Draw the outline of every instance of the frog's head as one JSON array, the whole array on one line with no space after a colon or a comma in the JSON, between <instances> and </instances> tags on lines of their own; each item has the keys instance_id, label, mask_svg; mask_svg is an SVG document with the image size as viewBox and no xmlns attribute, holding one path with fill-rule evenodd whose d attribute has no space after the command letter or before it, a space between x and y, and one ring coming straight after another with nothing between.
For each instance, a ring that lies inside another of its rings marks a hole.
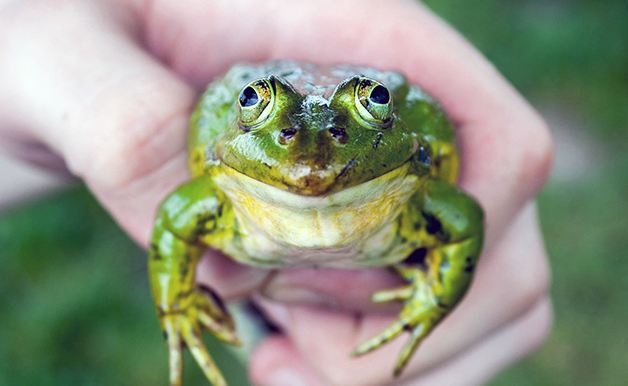
<instances>
[{"instance_id":1,"label":"frog's head","mask_svg":"<svg viewBox=\"0 0 628 386\"><path fill-rule=\"evenodd\" d=\"M236 102L238 107L237 128L231 129L222 142L219 151L225 164L254 179L298 194L314 196L338 191L375 178L400 166L410 159L417 150L417 139L405 126L395 103L397 97L402 101L408 90L405 81L391 89L379 81L365 76L352 76L331 89L328 93L299 91L285 79L277 76L270 76L252 81L243 87Z\"/></svg>"}]
</instances>

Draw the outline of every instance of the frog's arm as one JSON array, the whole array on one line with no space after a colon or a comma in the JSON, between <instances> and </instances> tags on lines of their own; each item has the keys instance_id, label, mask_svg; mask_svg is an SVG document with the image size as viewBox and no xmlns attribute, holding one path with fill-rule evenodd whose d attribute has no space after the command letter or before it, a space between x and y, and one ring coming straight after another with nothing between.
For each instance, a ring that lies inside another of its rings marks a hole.
<instances>
[{"instance_id":1,"label":"frog's arm","mask_svg":"<svg viewBox=\"0 0 628 386\"><path fill-rule=\"evenodd\" d=\"M407 245L421 246L394 268L409 284L400 288L378 292L373 297L374 302L403 301L404 305L398 319L379 335L359 346L355 351L354 355L362 355L375 349L406 331L410 332L411 338L402 350L394 372L396 377L400 374L424 337L456 306L468 289L481 250L483 238L483 212L476 202L457 188L444 181L438 180L426 181L425 187L413 196L407 210L400 217L400 235L407 240Z\"/></svg>"},{"instance_id":2,"label":"frog's arm","mask_svg":"<svg viewBox=\"0 0 628 386\"><path fill-rule=\"evenodd\" d=\"M149 253L149 273L152 293L162 328L167 339L170 365L170 385L182 385L182 347L186 345L208 378L214 386L227 385L223 377L204 346L201 335L202 329L208 329L219 339L232 344L238 344L232 320L219 297L211 289L198 287L195 280L196 266L204 249L200 239L211 242L213 234L218 241L222 229L230 225L224 223L225 203L207 176L200 176L184 184L170 194L160 206L154 226Z\"/></svg>"}]
</instances>

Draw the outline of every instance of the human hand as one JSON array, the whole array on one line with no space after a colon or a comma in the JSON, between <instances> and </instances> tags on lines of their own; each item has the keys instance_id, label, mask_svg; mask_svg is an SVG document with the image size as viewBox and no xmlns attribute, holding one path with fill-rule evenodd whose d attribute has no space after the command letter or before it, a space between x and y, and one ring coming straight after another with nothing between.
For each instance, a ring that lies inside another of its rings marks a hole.
<instances>
[{"instance_id":1,"label":"human hand","mask_svg":"<svg viewBox=\"0 0 628 386\"><path fill-rule=\"evenodd\" d=\"M126 231L146 246L156 205L170 190L188 178L185 165L185 134L187 119L197 93L207 82L236 62L286 58L327 63L350 62L400 70L436 98L456 124L462 156L461 187L479 200L486 212L486 245L474 283L466 299L424 342L402 378L410 384L478 384L507 364L537 347L546 333L550 319L547 264L531 200L546 179L551 161L551 145L546 127L539 117L471 46L423 7L412 1L387 2L338 0L325 2L239 1L138 2L114 1L13 2L0 9L0 132L25 158L54 153L64 161L71 172L83 179ZM363 358L351 359L348 354L355 346L376 333L395 316L381 314L368 300L369 295L392 280L381 271L324 271L292 270L277 274L262 292L275 301L257 298L262 307L283 329L286 335L267 339L252 357L252 378L257 385L308 385L378 385L388 382L403 338ZM228 297L250 292L265 280L266 272L241 267L213 255L202 264L198 278Z\"/></svg>"}]
</instances>

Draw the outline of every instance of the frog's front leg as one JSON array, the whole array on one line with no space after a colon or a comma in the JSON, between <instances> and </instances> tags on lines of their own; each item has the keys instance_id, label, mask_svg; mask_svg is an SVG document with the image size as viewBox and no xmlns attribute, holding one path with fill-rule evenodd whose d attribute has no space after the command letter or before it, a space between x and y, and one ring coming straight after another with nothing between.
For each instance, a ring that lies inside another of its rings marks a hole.
<instances>
[{"instance_id":1,"label":"frog's front leg","mask_svg":"<svg viewBox=\"0 0 628 386\"><path fill-rule=\"evenodd\" d=\"M159 208L153 231L149 254L149 273L152 292L161 326L167 339L170 367L170 382L173 386L182 384L182 347L187 346L206 376L214 386L224 386L226 382L203 344L201 333L203 329L208 329L219 339L232 344L239 344L234 331L234 323L219 297L210 289L197 286L195 279L196 266L204 249L203 241L221 240L225 227L225 200L220 198L209 177L203 176L194 179L181 186L168 196Z\"/></svg>"},{"instance_id":2,"label":"frog's front leg","mask_svg":"<svg viewBox=\"0 0 628 386\"><path fill-rule=\"evenodd\" d=\"M475 266L481 250L483 238L483 212L475 201L455 187L443 181L428 181L423 189L413 196L407 210L402 213L400 219L400 235L405 241L405 245L415 249L407 259L395 266L398 273L407 281L408 285L395 289L382 291L373 295L374 302L403 301L403 307L398 319L379 335L362 344L354 351L354 355L362 355L375 349L406 331L410 333L410 339L403 348L396 364L394 375L399 376L420 343L430 332L459 302L469 287Z\"/></svg>"}]
</instances>

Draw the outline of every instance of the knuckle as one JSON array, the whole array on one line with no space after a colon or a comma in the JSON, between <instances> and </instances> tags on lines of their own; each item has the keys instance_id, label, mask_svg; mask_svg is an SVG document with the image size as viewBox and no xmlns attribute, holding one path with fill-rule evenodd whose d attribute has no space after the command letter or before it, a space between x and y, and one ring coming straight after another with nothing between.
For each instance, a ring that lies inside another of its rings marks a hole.
<instances>
[{"instance_id":1,"label":"knuckle","mask_svg":"<svg viewBox=\"0 0 628 386\"><path fill-rule=\"evenodd\" d=\"M537 259L539 263L531 264L529 269L518 271L512 281L512 289L515 294L515 301L518 305L520 310L526 310L532 307L547 296L550 286L550 271L545 259Z\"/></svg>"},{"instance_id":2,"label":"knuckle","mask_svg":"<svg viewBox=\"0 0 628 386\"><path fill-rule=\"evenodd\" d=\"M553 323L553 313L551 303L548 298L544 298L537 303L532 311L531 311L533 315L529 321L529 328L526 329L526 339L527 351L530 352L536 351L545 342L551 331Z\"/></svg>"},{"instance_id":3,"label":"knuckle","mask_svg":"<svg viewBox=\"0 0 628 386\"><path fill-rule=\"evenodd\" d=\"M521 151L519 180L520 186L528 187L531 196L535 195L547 181L550 175L552 169L554 157L554 146L548 125L539 114L533 111L526 134L527 140L522 152Z\"/></svg>"}]
</instances>

